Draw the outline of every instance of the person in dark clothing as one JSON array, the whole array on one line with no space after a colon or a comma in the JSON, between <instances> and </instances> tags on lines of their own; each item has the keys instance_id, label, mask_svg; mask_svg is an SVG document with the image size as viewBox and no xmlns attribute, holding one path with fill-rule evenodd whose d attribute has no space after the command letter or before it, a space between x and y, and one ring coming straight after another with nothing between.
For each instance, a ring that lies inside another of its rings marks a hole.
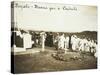
<instances>
[{"instance_id":1,"label":"person in dark clothing","mask_svg":"<svg viewBox=\"0 0 100 75\"><path fill-rule=\"evenodd\" d=\"M45 40L45 45L51 47L53 46L53 36L51 32L49 34L47 31L46 35L47 33L46 42Z\"/></svg>"},{"instance_id":2,"label":"person in dark clothing","mask_svg":"<svg viewBox=\"0 0 100 75\"><path fill-rule=\"evenodd\" d=\"M69 49L72 49L71 40L71 35L69 35Z\"/></svg>"},{"instance_id":3,"label":"person in dark clothing","mask_svg":"<svg viewBox=\"0 0 100 75\"><path fill-rule=\"evenodd\" d=\"M49 38L49 46L52 47L53 45L53 35L54 34L50 33Z\"/></svg>"}]
</instances>

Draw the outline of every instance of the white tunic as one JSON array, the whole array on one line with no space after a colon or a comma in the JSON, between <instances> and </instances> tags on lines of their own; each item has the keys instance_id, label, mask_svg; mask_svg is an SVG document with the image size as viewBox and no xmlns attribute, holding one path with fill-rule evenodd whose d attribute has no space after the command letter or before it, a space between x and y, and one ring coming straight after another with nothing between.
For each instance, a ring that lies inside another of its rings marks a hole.
<instances>
[{"instance_id":1,"label":"white tunic","mask_svg":"<svg viewBox=\"0 0 100 75\"><path fill-rule=\"evenodd\" d=\"M64 49L64 43L65 39L63 35L59 37L59 43L58 44L59 48Z\"/></svg>"},{"instance_id":2,"label":"white tunic","mask_svg":"<svg viewBox=\"0 0 100 75\"><path fill-rule=\"evenodd\" d=\"M77 40L77 39L78 38L72 37L72 49L75 50L77 49L77 43L78 45Z\"/></svg>"},{"instance_id":3,"label":"white tunic","mask_svg":"<svg viewBox=\"0 0 100 75\"><path fill-rule=\"evenodd\" d=\"M80 51L84 51L85 47L84 49L84 41L85 40L81 39L80 44L79 51L82 50Z\"/></svg>"},{"instance_id":4,"label":"white tunic","mask_svg":"<svg viewBox=\"0 0 100 75\"><path fill-rule=\"evenodd\" d=\"M65 40L65 49L69 48L69 37L66 37Z\"/></svg>"}]
</instances>

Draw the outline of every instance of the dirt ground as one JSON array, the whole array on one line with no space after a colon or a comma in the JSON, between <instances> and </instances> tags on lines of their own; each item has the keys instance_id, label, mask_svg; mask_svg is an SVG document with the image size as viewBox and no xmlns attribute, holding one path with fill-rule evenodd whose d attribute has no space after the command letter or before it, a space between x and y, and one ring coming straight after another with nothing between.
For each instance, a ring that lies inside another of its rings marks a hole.
<instances>
[{"instance_id":1,"label":"dirt ground","mask_svg":"<svg viewBox=\"0 0 100 75\"><path fill-rule=\"evenodd\" d=\"M96 69L97 67L97 59L93 56L85 56L85 59L80 60L66 61L56 60L53 56L52 58L52 53L56 52L56 50L52 49L46 49L46 51L44 52L33 53L27 54L18 55L14 55L14 73L28 73L37 72L41 72L56 71L61 71L74 70L89 69Z\"/></svg>"}]
</instances>

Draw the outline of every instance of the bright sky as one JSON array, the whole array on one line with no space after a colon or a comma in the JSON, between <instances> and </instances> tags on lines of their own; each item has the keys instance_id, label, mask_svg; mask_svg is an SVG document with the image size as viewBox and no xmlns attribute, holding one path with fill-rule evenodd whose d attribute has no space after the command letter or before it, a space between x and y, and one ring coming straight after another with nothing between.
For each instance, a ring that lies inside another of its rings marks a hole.
<instances>
[{"instance_id":1,"label":"bright sky","mask_svg":"<svg viewBox=\"0 0 100 75\"><path fill-rule=\"evenodd\" d=\"M26 2L28 3L22 2L18 2L18 6L23 6L27 4L27 5L32 6L33 6L32 8L24 8L18 7L20 8L16 7L18 8L15 7L14 12L14 21L17 22L18 27L23 29L36 30L50 31L65 32L78 32L88 30L93 31L97 31L97 7L95 6L89 6L73 5L60 4L56 4L40 3L34 3ZM34 5L36 5L49 8L51 7L56 8L55 10L51 10L51 11L48 9L39 9L35 8L34 9ZM69 8L68 7L72 8L76 8L78 10L63 10L63 7ZM59 8L60 8L60 10L56 9Z\"/></svg>"}]
</instances>

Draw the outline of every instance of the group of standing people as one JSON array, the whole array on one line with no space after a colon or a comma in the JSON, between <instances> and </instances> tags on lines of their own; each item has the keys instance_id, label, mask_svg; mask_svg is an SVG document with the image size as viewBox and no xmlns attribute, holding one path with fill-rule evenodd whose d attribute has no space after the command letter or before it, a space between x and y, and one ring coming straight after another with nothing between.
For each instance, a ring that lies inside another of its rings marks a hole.
<instances>
[{"instance_id":1,"label":"group of standing people","mask_svg":"<svg viewBox=\"0 0 100 75\"><path fill-rule=\"evenodd\" d=\"M96 40L92 40L89 38L83 37L85 38L79 38L75 35L72 35L71 38L72 49L75 50L88 52L95 53L97 50L97 41Z\"/></svg>"},{"instance_id":2,"label":"group of standing people","mask_svg":"<svg viewBox=\"0 0 100 75\"><path fill-rule=\"evenodd\" d=\"M92 40L89 38L83 37L85 38L79 38L79 37L75 35L71 35L70 37L70 35L58 34L55 39L54 41L56 46L55 45L56 49L60 50L58 49L67 50L80 51L93 53L96 54L97 50L97 41L96 40Z\"/></svg>"},{"instance_id":3,"label":"group of standing people","mask_svg":"<svg viewBox=\"0 0 100 75\"><path fill-rule=\"evenodd\" d=\"M81 51L93 53L96 55L97 51L97 42L96 40L92 40L89 38L83 37L85 38L79 38L78 36L74 35L67 35L63 33L62 34L58 33L55 34L57 34L56 37L53 33L49 32L51 33L41 32L40 32L36 35L35 33L34 35L29 33L30 32L26 32L22 33L21 31L16 31L14 34L15 41L14 45L18 46L21 47L19 46L26 48L31 48L33 44L34 45L41 45L43 48L44 50L45 45L50 47L54 47L53 46L58 50L64 50L68 51L66 50ZM20 41L21 40L23 41ZM13 46L13 43L12 44Z\"/></svg>"},{"instance_id":4,"label":"group of standing people","mask_svg":"<svg viewBox=\"0 0 100 75\"><path fill-rule=\"evenodd\" d=\"M69 36L64 36L66 35L57 33L57 35L54 40L54 42L56 49L65 49L65 50L69 48L69 39L70 41Z\"/></svg>"}]
</instances>

